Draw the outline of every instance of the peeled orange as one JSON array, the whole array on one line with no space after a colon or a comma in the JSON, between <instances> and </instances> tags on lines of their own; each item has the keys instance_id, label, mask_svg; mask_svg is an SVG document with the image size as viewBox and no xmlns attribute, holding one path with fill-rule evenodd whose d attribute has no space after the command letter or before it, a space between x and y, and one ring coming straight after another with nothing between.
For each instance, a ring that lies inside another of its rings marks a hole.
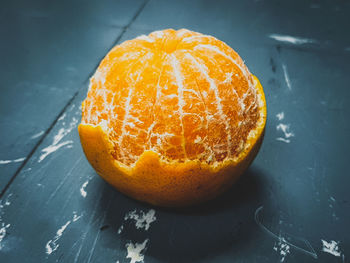
<instances>
[{"instance_id":1,"label":"peeled orange","mask_svg":"<svg viewBox=\"0 0 350 263\"><path fill-rule=\"evenodd\" d=\"M177 206L188 205L211 199L230 187L250 164L256 155L262 142L266 119L266 104L263 89L256 77L251 74L238 54L226 44L214 37L182 29L178 31L167 29L138 37L116 46L106 55L91 79L88 94L82 105L82 121L78 128L82 146L87 158L98 174L121 192L136 199L160 206Z\"/></svg>"}]
</instances>

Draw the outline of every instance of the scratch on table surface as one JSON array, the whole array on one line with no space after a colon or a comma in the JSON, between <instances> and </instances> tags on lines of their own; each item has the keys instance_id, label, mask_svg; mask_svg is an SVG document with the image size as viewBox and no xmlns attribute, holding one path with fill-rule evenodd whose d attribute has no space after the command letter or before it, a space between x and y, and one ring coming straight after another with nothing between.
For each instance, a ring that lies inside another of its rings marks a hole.
<instances>
[{"instance_id":1,"label":"scratch on table surface","mask_svg":"<svg viewBox=\"0 0 350 263\"><path fill-rule=\"evenodd\" d=\"M292 88L289 76L287 69L287 66L284 64L282 64L282 65L284 76L285 81L287 86L289 90L292 90Z\"/></svg>"},{"instance_id":2,"label":"scratch on table surface","mask_svg":"<svg viewBox=\"0 0 350 263\"><path fill-rule=\"evenodd\" d=\"M92 258L93 253L95 249L97 242L98 239L101 231L99 227L95 238L91 249L90 250L89 257L87 262L90 263ZM110 200L101 219L99 222L99 225L103 225L103 223L105 220L107 213L109 210L111 203L112 199L110 199Z\"/></svg>"},{"instance_id":3,"label":"scratch on table surface","mask_svg":"<svg viewBox=\"0 0 350 263\"><path fill-rule=\"evenodd\" d=\"M92 256L96 246L98 238L99 238L100 234L101 231L99 230L97 230L97 233L92 246L90 250L89 256L87 262L89 263L91 262ZM103 222L104 218L100 221Z\"/></svg>"},{"instance_id":4,"label":"scratch on table surface","mask_svg":"<svg viewBox=\"0 0 350 263\"><path fill-rule=\"evenodd\" d=\"M0 165L3 164L15 163L22 162L25 160L25 157L21 157L23 158L20 158L12 160L0 160Z\"/></svg>"},{"instance_id":5,"label":"scratch on table surface","mask_svg":"<svg viewBox=\"0 0 350 263\"><path fill-rule=\"evenodd\" d=\"M74 250L75 252L75 248L80 240L79 239L75 241L70 247L68 253L66 253L66 257L70 257L70 255L71 255Z\"/></svg>"},{"instance_id":6,"label":"scratch on table surface","mask_svg":"<svg viewBox=\"0 0 350 263\"><path fill-rule=\"evenodd\" d=\"M31 171L33 169L30 167L28 168L23 170L24 173Z\"/></svg>"},{"instance_id":7,"label":"scratch on table surface","mask_svg":"<svg viewBox=\"0 0 350 263\"><path fill-rule=\"evenodd\" d=\"M70 205L72 201L71 201L75 193L75 191L74 190L70 190L68 195L66 196L64 204L61 206L59 211L61 212L59 213L64 213L64 212L68 205ZM73 183L72 185L72 189L74 187Z\"/></svg>"},{"instance_id":8,"label":"scratch on table surface","mask_svg":"<svg viewBox=\"0 0 350 263\"><path fill-rule=\"evenodd\" d=\"M298 45L308 44L312 43L316 43L319 42L314 39L297 37L293 36L276 34L270 34L269 37L277 41L291 44Z\"/></svg>"},{"instance_id":9,"label":"scratch on table surface","mask_svg":"<svg viewBox=\"0 0 350 263\"><path fill-rule=\"evenodd\" d=\"M100 195L100 198L98 198L93 209L93 211L90 216L89 221L84 232L81 236L81 238L80 236L81 244L76 254L74 259L74 263L78 262L83 245L89 231L89 229L91 226L93 220L95 216L99 205L102 198L102 192Z\"/></svg>"},{"instance_id":10,"label":"scratch on table surface","mask_svg":"<svg viewBox=\"0 0 350 263\"><path fill-rule=\"evenodd\" d=\"M81 239L80 237L81 243L82 241L81 245L78 250L77 254L75 255L74 262L75 263L78 261L81 251L82 247L83 247L84 241L87 235L87 231L84 233L83 234Z\"/></svg>"},{"instance_id":11,"label":"scratch on table surface","mask_svg":"<svg viewBox=\"0 0 350 263\"><path fill-rule=\"evenodd\" d=\"M46 162L46 163L41 164L37 170L35 168L35 174L38 175L38 176L40 183L43 179L47 179L47 169L46 169L50 164L50 162ZM39 179L39 173L41 176Z\"/></svg>"},{"instance_id":12,"label":"scratch on table surface","mask_svg":"<svg viewBox=\"0 0 350 263\"><path fill-rule=\"evenodd\" d=\"M65 183L67 180L71 175L73 171L77 166L82 159L82 157L81 155L73 165L66 175L63 179L51 194L46 202L46 205L51 201L54 196L55 198L55 196L59 190Z\"/></svg>"},{"instance_id":13,"label":"scratch on table surface","mask_svg":"<svg viewBox=\"0 0 350 263\"><path fill-rule=\"evenodd\" d=\"M255 221L260 228L267 234L275 239L275 240L280 241L299 251L316 259L318 258L318 257L315 251L311 245L306 239L298 237L293 237L296 239L301 241L306 245L309 250L299 247L284 239L284 238L279 235L274 234L274 233L262 224L259 218L259 215L262 210L263 210L263 206L260 206L260 207L256 209L254 216ZM287 234L290 236L293 236L291 235Z\"/></svg>"}]
</instances>

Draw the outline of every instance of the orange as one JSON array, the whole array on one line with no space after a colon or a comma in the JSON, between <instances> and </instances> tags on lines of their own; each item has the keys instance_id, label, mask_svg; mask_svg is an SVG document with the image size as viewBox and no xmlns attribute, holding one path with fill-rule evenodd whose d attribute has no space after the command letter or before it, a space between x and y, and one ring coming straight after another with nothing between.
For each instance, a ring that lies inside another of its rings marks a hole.
<instances>
[{"instance_id":1,"label":"orange","mask_svg":"<svg viewBox=\"0 0 350 263\"><path fill-rule=\"evenodd\" d=\"M91 80L87 97L82 105L82 121L78 128L83 149L87 158L98 174L121 192L136 199L160 206L179 206L188 205L211 199L230 187L250 164L256 155L262 142L266 119L266 104L263 89L256 77L251 74L238 54L226 44L214 37L182 29L178 31L167 29L138 37L116 46L103 59Z\"/></svg>"}]
</instances>

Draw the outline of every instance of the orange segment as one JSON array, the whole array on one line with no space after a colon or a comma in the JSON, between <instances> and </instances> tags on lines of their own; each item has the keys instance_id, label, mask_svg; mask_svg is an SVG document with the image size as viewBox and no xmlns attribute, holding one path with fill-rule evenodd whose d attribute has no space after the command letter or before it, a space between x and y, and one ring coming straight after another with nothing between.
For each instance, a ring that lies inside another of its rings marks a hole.
<instances>
[{"instance_id":1,"label":"orange segment","mask_svg":"<svg viewBox=\"0 0 350 263\"><path fill-rule=\"evenodd\" d=\"M185 205L212 198L230 185L238 177L254 158L261 144L266 118L266 105L262 88L257 79L253 77L237 53L221 41L213 37L183 29L178 31L168 29L127 41L113 48L102 61L91 80L87 98L83 103L82 116L79 132L84 151L91 164L101 176L121 191L137 199L160 205Z\"/></svg>"}]
</instances>

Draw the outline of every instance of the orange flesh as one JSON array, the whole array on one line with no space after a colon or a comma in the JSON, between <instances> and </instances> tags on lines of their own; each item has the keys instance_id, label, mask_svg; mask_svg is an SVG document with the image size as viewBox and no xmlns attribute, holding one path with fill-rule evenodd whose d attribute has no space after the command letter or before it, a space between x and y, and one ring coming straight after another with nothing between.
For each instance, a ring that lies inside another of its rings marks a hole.
<instances>
[{"instance_id":1,"label":"orange flesh","mask_svg":"<svg viewBox=\"0 0 350 263\"><path fill-rule=\"evenodd\" d=\"M89 92L83 104L82 124L99 125L104 127L113 146L112 156L118 161L128 166L135 164L143 153L148 150L158 153L164 161L175 161L198 160L210 164L236 158L244 149L250 132L256 128L260 117L259 108L259 101L252 76L237 53L228 46L215 38L186 30L163 30L128 41L113 48L104 59L91 80Z\"/></svg>"}]
</instances>

